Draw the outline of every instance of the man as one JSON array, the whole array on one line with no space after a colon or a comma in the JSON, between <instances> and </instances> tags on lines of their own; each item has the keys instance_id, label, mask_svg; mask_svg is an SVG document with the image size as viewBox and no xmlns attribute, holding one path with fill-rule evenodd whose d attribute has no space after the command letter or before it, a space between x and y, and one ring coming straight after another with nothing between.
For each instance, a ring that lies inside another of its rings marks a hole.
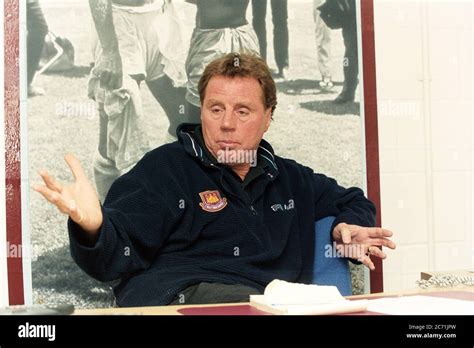
<instances>
[{"instance_id":1,"label":"man","mask_svg":"<svg viewBox=\"0 0 474 348\"><path fill-rule=\"evenodd\" d=\"M33 84L34 77L38 68L45 41L45 38L49 30L45 19L38 0L28 0L26 6L27 4L27 73L28 97L40 96L45 94L44 89Z\"/></svg>"},{"instance_id":2,"label":"man","mask_svg":"<svg viewBox=\"0 0 474 348\"><path fill-rule=\"evenodd\" d=\"M200 104L199 94L197 86L205 67L213 60L227 53L244 51L258 53L259 51L257 37L252 27L248 23L246 17L249 0L188 0L186 1L197 5L196 26L192 35L189 52L186 62L186 67L188 80L186 97L187 103L188 119L196 123L200 122Z\"/></svg>"},{"instance_id":3,"label":"man","mask_svg":"<svg viewBox=\"0 0 474 348\"><path fill-rule=\"evenodd\" d=\"M288 18L288 0L270 0L271 6L273 26L273 37L274 55L278 70L276 77L285 79L287 76L287 72L289 65L289 41ZM267 54L267 41L266 22L267 0L252 0L253 26L256 32L259 42L261 56L266 60Z\"/></svg>"},{"instance_id":4,"label":"man","mask_svg":"<svg viewBox=\"0 0 474 348\"><path fill-rule=\"evenodd\" d=\"M140 88L141 81L145 81L153 95L165 112L170 124L165 137L166 142L175 141L177 125L186 121L184 106L186 75L184 68L184 54L181 65L176 58L180 48L179 34L173 30L168 30L168 36L173 32L174 45L166 44L169 39L159 27L171 7L170 2L166 2L164 8L160 0L90 0L89 3L97 34L97 44L95 48L95 65L89 81L89 97L95 100L99 105L100 127L99 145L94 160L94 176L100 199L104 199L113 181L122 174L128 171L148 150L152 149L147 135Z\"/></svg>"},{"instance_id":5,"label":"man","mask_svg":"<svg viewBox=\"0 0 474 348\"><path fill-rule=\"evenodd\" d=\"M202 125L182 125L178 131L179 142L165 145L150 152L130 171L115 181L102 207L77 158L71 155L65 156L75 178L74 184L65 186L57 182L45 172L40 173L46 185L33 187L70 218L68 222L72 256L84 271L102 281L121 280L114 290L118 306L133 306L247 301L250 294L261 293L267 284L274 279L307 283L311 280L314 254L314 221L327 216L337 216L332 231L333 241L349 246L341 251L346 257L348 252L373 270L370 255L385 258L385 254L376 246L396 247L389 239L391 232L380 228L361 227L374 225L375 208L358 188L345 189L329 178L293 161L275 156L271 145L261 138L269 127L277 103L275 83L265 62L256 56L245 54L229 54L212 62L207 66L199 83ZM239 159L239 153L257 154L249 161Z\"/></svg>"}]
</instances>

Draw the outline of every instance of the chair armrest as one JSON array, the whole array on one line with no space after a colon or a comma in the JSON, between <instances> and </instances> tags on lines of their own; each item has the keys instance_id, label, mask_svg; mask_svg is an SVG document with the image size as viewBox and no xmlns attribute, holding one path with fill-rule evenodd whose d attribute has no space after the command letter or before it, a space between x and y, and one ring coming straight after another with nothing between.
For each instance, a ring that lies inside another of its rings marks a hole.
<instances>
[{"instance_id":1,"label":"chair armrest","mask_svg":"<svg viewBox=\"0 0 474 348\"><path fill-rule=\"evenodd\" d=\"M332 285L336 286L341 294L345 296L352 295L352 289L350 272L347 259L342 257L336 257L336 252L332 243L332 234L331 227L336 217L329 216L315 222L315 251L312 283L319 285Z\"/></svg>"}]
</instances>

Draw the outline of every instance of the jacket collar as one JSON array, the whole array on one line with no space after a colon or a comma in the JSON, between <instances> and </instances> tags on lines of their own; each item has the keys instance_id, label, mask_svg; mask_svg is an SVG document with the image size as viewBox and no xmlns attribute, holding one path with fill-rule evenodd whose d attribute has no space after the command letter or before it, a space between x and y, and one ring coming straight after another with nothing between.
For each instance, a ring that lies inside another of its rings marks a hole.
<instances>
[{"instance_id":1,"label":"jacket collar","mask_svg":"<svg viewBox=\"0 0 474 348\"><path fill-rule=\"evenodd\" d=\"M184 123L178 126L177 131L178 140L184 148L187 153L201 162L205 166L217 167L221 166L199 139L196 132L202 132L199 124ZM276 164L274 151L271 145L262 138L257 151L258 162L262 164L266 171L270 173L270 178L275 178L278 174L278 168Z\"/></svg>"}]
</instances>

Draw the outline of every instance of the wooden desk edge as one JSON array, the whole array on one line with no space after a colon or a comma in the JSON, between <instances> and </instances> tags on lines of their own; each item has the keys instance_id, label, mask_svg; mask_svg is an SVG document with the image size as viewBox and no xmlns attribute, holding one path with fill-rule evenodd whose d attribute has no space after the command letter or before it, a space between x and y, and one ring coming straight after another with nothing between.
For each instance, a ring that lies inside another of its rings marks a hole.
<instances>
[{"instance_id":1,"label":"wooden desk edge","mask_svg":"<svg viewBox=\"0 0 474 348\"><path fill-rule=\"evenodd\" d=\"M238 306L250 303L223 303L221 304L197 305L177 305L163 306L141 307L127 307L117 308L113 307L109 308L85 309L77 309L72 315L182 315L177 310L184 308L209 307L228 306ZM400 296L418 294L424 294L432 292L457 291L468 292L474 293L474 287L453 287L451 288L441 288L419 289L413 289L397 292L388 292L348 296L345 298L352 299L373 298L391 296Z\"/></svg>"}]
</instances>

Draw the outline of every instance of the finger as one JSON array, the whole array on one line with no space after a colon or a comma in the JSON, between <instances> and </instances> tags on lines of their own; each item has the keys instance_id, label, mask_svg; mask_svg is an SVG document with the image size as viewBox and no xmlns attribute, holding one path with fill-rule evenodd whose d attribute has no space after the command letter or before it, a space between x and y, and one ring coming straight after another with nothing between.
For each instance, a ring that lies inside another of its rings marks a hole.
<instances>
[{"instance_id":1,"label":"finger","mask_svg":"<svg viewBox=\"0 0 474 348\"><path fill-rule=\"evenodd\" d=\"M72 154L66 154L64 158L70 169L73 175L75 180L82 180L86 178L86 176L81 165L79 160Z\"/></svg>"},{"instance_id":2,"label":"finger","mask_svg":"<svg viewBox=\"0 0 474 348\"><path fill-rule=\"evenodd\" d=\"M350 229L347 224L341 224L341 225L339 228L339 229L341 236L342 242L345 244L350 244L352 239L352 234Z\"/></svg>"},{"instance_id":3,"label":"finger","mask_svg":"<svg viewBox=\"0 0 474 348\"><path fill-rule=\"evenodd\" d=\"M368 249L368 254L374 256L378 257L382 259L384 259L387 257L385 253L382 250L375 246L370 246Z\"/></svg>"},{"instance_id":4,"label":"finger","mask_svg":"<svg viewBox=\"0 0 474 348\"><path fill-rule=\"evenodd\" d=\"M71 200L69 203L69 215L72 220L78 224L84 223L85 218L85 214L83 213L81 209L78 208L74 200Z\"/></svg>"},{"instance_id":5,"label":"finger","mask_svg":"<svg viewBox=\"0 0 474 348\"><path fill-rule=\"evenodd\" d=\"M42 178L48 188L54 191L61 193L63 188L62 185L55 181L53 177L51 177L47 171L42 171L38 173Z\"/></svg>"},{"instance_id":6,"label":"finger","mask_svg":"<svg viewBox=\"0 0 474 348\"><path fill-rule=\"evenodd\" d=\"M372 261L369 256L365 255L363 255L357 260L366 266L371 270L375 270L375 267Z\"/></svg>"},{"instance_id":7,"label":"finger","mask_svg":"<svg viewBox=\"0 0 474 348\"><path fill-rule=\"evenodd\" d=\"M56 192L51 190L44 186L34 185L33 189L43 195L49 202L53 204L63 213L69 215L71 219L77 223L83 222L84 218L83 214L77 207L74 200L67 202L61 195Z\"/></svg>"},{"instance_id":8,"label":"finger","mask_svg":"<svg viewBox=\"0 0 474 348\"><path fill-rule=\"evenodd\" d=\"M48 188L45 186L34 185L33 189L43 195L43 197L47 199L48 201L54 205L62 212L66 214L68 214L70 209L68 205L65 201L61 194Z\"/></svg>"},{"instance_id":9,"label":"finger","mask_svg":"<svg viewBox=\"0 0 474 348\"><path fill-rule=\"evenodd\" d=\"M393 236L393 232L389 230L377 227L375 228L368 228L369 236L375 238L379 237L383 238L385 237L389 237Z\"/></svg>"},{"instance_id":10,"label":"finger","mask_svg":"<svg viewBox=\"0 0 474 348\"><path fill-rule=\"evenodd\" d=\"M349 229L345 228L341 231L341 237L344 244L350 244L351 242L351 231Z\"/></svg>"},{"instance_id":11,"label":"finger","mask_svg":"<svg viewBox=\"0 0 474 348\"><path fill-rule=\"evenodd\" d=\"M370 245L383 246L387 247L391 249L395 249L396 248L396 244L392 241L388 239L380 238L371 238L370 241Z\"/></svg>"}]
</instances>

